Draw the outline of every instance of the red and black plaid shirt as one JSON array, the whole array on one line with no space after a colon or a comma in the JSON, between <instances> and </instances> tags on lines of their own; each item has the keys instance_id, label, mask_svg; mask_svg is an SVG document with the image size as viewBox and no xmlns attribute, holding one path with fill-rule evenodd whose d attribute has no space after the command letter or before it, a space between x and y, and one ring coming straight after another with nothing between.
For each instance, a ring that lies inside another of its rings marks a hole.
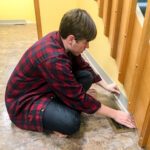
<instances>
[{"instance_id":1,"label":"red and black plaid shirt","mask_svg":"<svg viewBox=\"0 0 150 150\"><path fill-rule=\"evenodd\" d=\"M43 131L42 120L42 115L44 110L53 97L57 96L64 103L68 106L79 111L87 113L93 113L100 107L100 103L93 98L84 92L82 85L78 83L74 77L73 73L79 70L88 70L92 73L94 78L94 82L97 82L101 80L100 76L96 74L89 65L81 56L75 56L73 61L65 51L62 41L58 32L52 32L47 35L37 42L31 47L27 50L17 65L12 74L9 80L7 85L5 98L6 100L6 106L11 120L19 127L23 129L31 130L36 131Z\"/></svg>"}]
</instances>

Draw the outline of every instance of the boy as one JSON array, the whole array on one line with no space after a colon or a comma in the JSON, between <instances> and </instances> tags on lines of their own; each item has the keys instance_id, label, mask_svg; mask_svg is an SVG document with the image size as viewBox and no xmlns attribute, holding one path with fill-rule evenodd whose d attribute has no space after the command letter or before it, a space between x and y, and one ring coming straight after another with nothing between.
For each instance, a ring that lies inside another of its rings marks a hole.
<instances>
[{"instance_id":1,"label":"boy","mask_svg":"<svg viewBox=\"0 0 150 150\"><path fill-rule=\"evenodd\" d=\"M47 35L38 41L31 47L24 54L14 70L8 82L6 90L6 105L11 121L20 128L28 130L48 132L53 131L66 135L70 135L76 132L80 126L80 118L81 112L89 113L90 114L95 113L102 114L115 120L119 123L131 128L136 128L132 117L127 113L107 107L99 102L91 96L86 93L92 84L92 83L96 83L111 92L119 94L119 90L115 84L111 84L109 85L102 80L100 76L96 74L86 61L85 62L81 55L84 50L89 47L89 42L95 38L97 33L96 27L92 19L86 11L81 9L74 9L64 14L60 24L59 31L52 32Z\"/></svg>"}]
</instances>

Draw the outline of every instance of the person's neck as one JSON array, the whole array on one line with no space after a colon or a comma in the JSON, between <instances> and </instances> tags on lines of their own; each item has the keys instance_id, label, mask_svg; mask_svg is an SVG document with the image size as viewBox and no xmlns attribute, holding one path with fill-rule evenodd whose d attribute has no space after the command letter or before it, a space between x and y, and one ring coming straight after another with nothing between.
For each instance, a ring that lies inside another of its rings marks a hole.
<instances>
[{"instance_id":1,"label":"person's neck","mask_svg":"<svg viewBox=\"0 0 150 150\"><path fill-rule=\"evenodd\" d=\"M69 51L67 40L66 40L61 37L61 39L63 43L65 50L66 53L70 52Z\"/></svg>"}]
</instances>

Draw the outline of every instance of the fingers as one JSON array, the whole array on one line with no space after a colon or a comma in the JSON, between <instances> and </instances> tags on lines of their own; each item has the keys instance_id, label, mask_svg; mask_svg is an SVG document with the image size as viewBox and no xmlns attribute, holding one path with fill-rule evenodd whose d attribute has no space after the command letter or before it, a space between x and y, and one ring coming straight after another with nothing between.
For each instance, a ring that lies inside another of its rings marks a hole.
<instances>
[{"instance_id":1,"label":"fingers","mask_svg":"<svg viewBox=\"0 0 150 150\"><path fill-rule=\"evenodd\" d=\"M135 122L133 116L127 113L120 111L118 111L118 115L116 121L121 124L129 128L136 128Z\"/></svg>"},{"instance_id":2,"label":"fingers","mask_svg":"<svg viewBox=\"0 0 150 150\"><path fill-rule=\"evenodd\" d=\"M124 123L123 121L123 125L124 125L130 128L136 128L135 123L135 122L130 119L126 120Z\"/></svg>"},{"instance_id":3,"label":"fingers","mask_svg":"<svg viewBox=\"0 0 150 150\"><path fill-rule=\"evenodd\" d=\"M120 95L120 91L116 89L113 89L112 93L113 92L115 94Z\"/></svg>"},{"instance_id":4,"label":"fingers","mask_svg":"<svg viewBox=\"0 0 150 150\"><path fill-rule=\"evenodd\" d=\"M119 89L116 84L114 87L114 91L118 96L120 93Z\"/></svg>"},{"instance_id":5,"label":"fingers","mask_svg":"<svg viewBox=\"0 0 150 150\"><path fill-rule=\"evenodd\" d=\"M136 128L136 125L134 119L132 115L130 115L130 117L128 121L129 122L130 122L133 128Z\"/></svg>"},{"instance_id":6,"label":"fingers","mask_svg":"<svg viewBox=\"0 0 150 150\"><path fill-rule=\"evenodd\" d=\"M136 128L135 124L133 122L129 121L123 121L119 123L129 128Z\"/></svg>"},{"instance_id":7,"label":"fingers","mask_svg":"<svg viewBox=\"0 0 150 150\"><path fill-rule=\"evenodd\" d=\"M114 93L115 94L119 95L120 93L119 89L116 84L113 83L108 86L108 90Z\"/></svg>"}]
</instances>

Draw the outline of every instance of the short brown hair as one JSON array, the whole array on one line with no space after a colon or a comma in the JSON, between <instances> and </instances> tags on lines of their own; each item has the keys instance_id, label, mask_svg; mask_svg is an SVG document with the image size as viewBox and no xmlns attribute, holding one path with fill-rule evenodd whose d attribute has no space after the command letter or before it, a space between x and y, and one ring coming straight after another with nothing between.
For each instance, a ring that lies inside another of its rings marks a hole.
<instances>
[{"instance_id":1,"label":"short brown hair","mask_svg":"<svg viewBox=\"0 0 150 150\"><path fill-rule=\"evenodd\" d=\"M89 41L93 40L96 36L97 34L97 30L95 24L93 20L87 12L88 11L86 11L82 9L73 9L64 14L64 16L62 18L59 29L60 34L64 39L68 37L67 36L72 34L73 35L75 36L76 40L80 40L85 39L88 41Z\"/></svg>"}]
</instances>

